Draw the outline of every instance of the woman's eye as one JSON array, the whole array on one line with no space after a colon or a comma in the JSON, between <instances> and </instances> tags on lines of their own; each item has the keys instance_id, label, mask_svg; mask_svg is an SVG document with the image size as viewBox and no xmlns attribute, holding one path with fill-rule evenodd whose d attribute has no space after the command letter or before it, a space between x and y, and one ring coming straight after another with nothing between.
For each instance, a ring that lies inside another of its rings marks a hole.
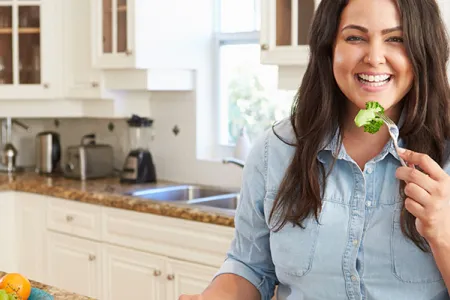
<instances>
[{"instance_id":1,"label":"woman's eye","mask_svg":"<svg viewBox=\"0 0 450 300\"><path fill-rule=\"evenodd\" d=\"M403 43L403 38L401 37L392 37L388 39L388 41L398 43Z\"/></svg>"},{"instance_id":2,"label":"woman's eye","mask_svg":"<svg viewBox=\"0 0 450 300\"><path fill-rule=\"evenodd\" d=\"M346 38L346 41L363 41L363 38L356 36L350 36Z\"/></svg>"}]
</instances>

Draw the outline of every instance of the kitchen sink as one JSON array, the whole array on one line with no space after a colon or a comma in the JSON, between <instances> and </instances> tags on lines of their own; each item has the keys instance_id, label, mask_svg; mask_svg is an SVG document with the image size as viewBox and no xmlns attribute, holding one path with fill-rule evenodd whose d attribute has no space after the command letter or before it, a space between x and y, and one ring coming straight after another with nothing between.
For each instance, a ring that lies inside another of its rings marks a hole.
<instances>
[{"instance_id":1,"label":"kitchen sink","mask_svg":"<svg viewBox=\"0 0 450 300\"><path fill-rule=\"evenodd\" d=\"M151 200L172 201L188 201L196 199L208 199L212 200L214 196L224 195L235 194L235 192L223 189L191 185L178 185L176 186L172 186L157 188L153 188L135 191L129 194L130 195Z\"/></svg>"},{"instance_id":2,"label":"kitchen sink","mask_svg":"<svg viewBox=\"0 0 450 300\"><path fill-rule=\"evenodd\" d=\"M227 194L210 197L201 199L196 199L188 201L187 200L187 204L198 205L218 208L223 209L230 209L234 210L236 209L240 194L236 193L231 193L233 194Z\"/></svg>"}]
</instances>

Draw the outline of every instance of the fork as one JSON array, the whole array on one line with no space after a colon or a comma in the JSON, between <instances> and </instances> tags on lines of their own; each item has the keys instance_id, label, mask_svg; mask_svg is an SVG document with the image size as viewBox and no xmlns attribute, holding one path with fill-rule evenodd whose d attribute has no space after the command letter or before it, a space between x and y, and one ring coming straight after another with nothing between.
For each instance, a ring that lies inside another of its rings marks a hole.
<instances>
[{"instance_id":1,"label":"fork","mask_svg":"<svg viewBox=\"0 0 450 300\"><path fill-rule=\"evenodd\" d=\"M383 121L389 129L389 133L393 141L397 154L399 153L398 148L398 144L399 130L396 124L388 117L383 113L376 113ZM400 161L402 165L403 166L407 167L407 165L403 159L399 156Z\"/></svg>"}]
</instances>

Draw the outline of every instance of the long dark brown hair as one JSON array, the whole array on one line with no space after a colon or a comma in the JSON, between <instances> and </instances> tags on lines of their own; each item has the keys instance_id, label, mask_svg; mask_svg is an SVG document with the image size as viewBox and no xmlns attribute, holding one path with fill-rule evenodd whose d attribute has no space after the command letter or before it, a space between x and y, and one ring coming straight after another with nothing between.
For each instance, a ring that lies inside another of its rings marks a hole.
<instances>
[{"instance_id":1,"label":"long dark brown hair","mask_svg":"<svg viewBox=\"0 0 450 300\"><path fill-rule=\"evenodd\" d=\"M295 144L295 153L282 181L270 215L271 220L277 214L276 230L280 230L288 222L303 228L303 221L312 215L318 220L322 204L322 198L329 171L325 172L323 165L318 161L317 156L325 141L330 141L338 129L343 129L347 101L334 79L332 66L333 50L342 11L350 0L321 0L312 22L309 35L310 59L303 79L292 106L290 119L296 137ZM450 132L449 115L450 90L446 71L449 49L445 27L435 0L396 0L401 17L404 35L404 45L413 67L414 81L411 89L402 101L403 110L406 114L404 123L400 130L400 136L411 150L427 154L442 166L445 161L445 145ZM401 219L402 232L424 251L429 251L427 243L418 233L415 226L415 217L406 210L403 203ZM400 196L405 198L404 192L405 182L400 183ZM343 130L339 130L339 144L341 144Z\"/></svg>"}]
</instances>

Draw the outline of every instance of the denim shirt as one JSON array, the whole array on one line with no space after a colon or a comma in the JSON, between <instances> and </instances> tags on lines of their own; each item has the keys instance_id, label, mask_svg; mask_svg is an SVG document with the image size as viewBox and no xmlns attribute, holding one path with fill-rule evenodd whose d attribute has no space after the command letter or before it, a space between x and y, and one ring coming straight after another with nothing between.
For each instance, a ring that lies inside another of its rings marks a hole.
<instances>
[{"instance_id":1,"label":"denim shirt","mask_svg":"<svg viewBox=\"0 0 450 300\"><path fill-rule=\"evenodd\" d=\"M278 285L277 300L371 299L382 300L442 300L450 299L444 282L431 253L423 252L401 233L400 212L403 203L399 193L400 182L395 176L395 171L401 164L392 142L388 142L380 154L365 164L364 173L346 152L343 146L339 152L335 151L338 140L338 133L333 139L318 155L318 159L328 170L335 156L337 160L328 178L322 201L322 210L319 216L320 226L313 217L306 220L305 229L287 224L279 231L275 232L269 218L279 186L296 149L280 140L270 129L255 142L246 162L240 200L235 214L235 236L222 266L217 274L232 273L242 276L254 285L261 294L261 299L268 300L273 297L275 285ZM286 119L275 126L275 132L286 141L293 141L294 136L290 121ZM444 168L448 174L450 170L447 163Z\"/></svg>"}]
</instances>

